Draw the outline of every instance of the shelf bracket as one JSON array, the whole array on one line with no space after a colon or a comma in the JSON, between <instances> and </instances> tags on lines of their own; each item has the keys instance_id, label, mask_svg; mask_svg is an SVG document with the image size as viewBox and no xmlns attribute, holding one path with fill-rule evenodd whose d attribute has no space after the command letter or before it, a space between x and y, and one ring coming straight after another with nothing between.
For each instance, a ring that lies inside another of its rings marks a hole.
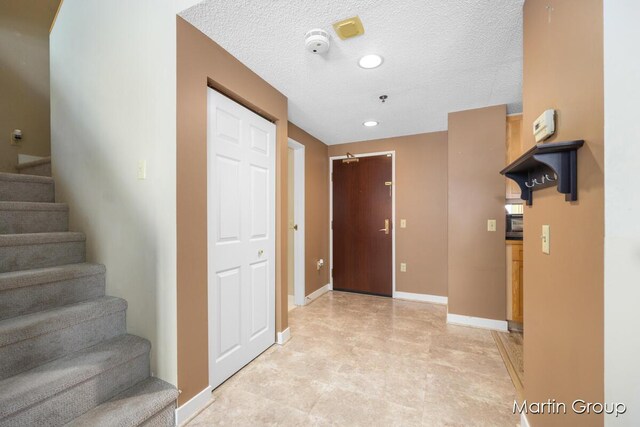
<instances>
[{"instance_id":1,"label":"shelf bracket","mask_svg":"<svg viewBox=\"0 0 640 427\"><path fill-rule=\"evenodd\" d=\"M557 187L558 192L565 194L565 201L577 201L577 151L573 151L539 154L532 155L537 161L546 165L553 170L557 177L558 182Z\"/></svg>"},{"instance_id":2,"label":"shelf bracket","mask_svg":"<svg viewBox=\"0 0 640 427\"><path fill-rule=\"evenodd\" d=\"M533 204L533 192L540 189L556 186L558 192L564 194L566 201L577 201L578 197L577 172L577 150L585 144L583 140L551 143L538 143L500 172L506 177L516 182L521 190L521 198L526 201L527 206Z\"/></svg>"}]
</instances>

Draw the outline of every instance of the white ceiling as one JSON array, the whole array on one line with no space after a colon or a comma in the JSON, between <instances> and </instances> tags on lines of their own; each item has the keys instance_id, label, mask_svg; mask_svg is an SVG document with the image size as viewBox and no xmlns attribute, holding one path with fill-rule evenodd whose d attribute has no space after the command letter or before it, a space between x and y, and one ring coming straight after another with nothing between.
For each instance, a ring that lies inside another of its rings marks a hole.
<instances>
[{"instance_id":1,"label":"white ceiling","mask_svg":"<svg viewBox=\"0 0 640 427\"><path fill-rule=\"evenodd\" d=\"M522 99L522 0L270 0L207 0L181 13L182 17L197 27L285 95L289 101L289 119L327 144L331 144L445 130L449 112L507 103L509 112L520 112ZM332 36L330 51L323 56L308 53L304 46L304 34L312 28L323 28ZM342 41L333 31L332 22L359 15L365 28L365 35ZM369 52L384 56L383 66L372 70L361 69L357 64L359 58ZM380 125L369 129L361 124L366 120L378 120ZM383 105L377 98L384 93L390 98Z\"/></svg>"}]
</instances>

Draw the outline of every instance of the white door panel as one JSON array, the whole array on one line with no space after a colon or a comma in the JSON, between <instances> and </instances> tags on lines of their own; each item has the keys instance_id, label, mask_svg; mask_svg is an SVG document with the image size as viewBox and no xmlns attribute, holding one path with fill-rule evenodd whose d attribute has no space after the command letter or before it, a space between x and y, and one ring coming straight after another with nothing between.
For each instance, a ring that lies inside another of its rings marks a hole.
<instances>
[{"instance_id":1,"label":"white door panel","mask_svg":"<svg viewBox=\"0 0 640 427\"><path fill-rule=\"evenodd\" d=\"M262 261L251 265L251 275L250 280L251 284L250 288L251 292L251 321L250 340L256 339L259 335L267 332L269 324L268 319L269 313L267 301L268 303L269 271L268 261Z\"/></svg>"},{"instance_id":2,"label":"white door panel","mask_svg":"<svg viewBox=\"0 0 640 427\"><path fill-rule=\"evenodd\" d=\"M211 89L208 90L207 186L208 232L209 365L210 385L215 388L275 342L275 125Z\"/></svg>"},{"instance_id":3,"label":"white door panel","mask_svg":"<svg viewBox=\"0 0 640 427\"><path fill-rule=\"evenodd\" d=\"M269 172L267 169L253 165L250 166L250 188L249 192L250 200L250 215L251 233L250 237L252 241L268 239L268 233L269 223L271 219L269 216L268 190L269 184Z\"/></svg>"},{"instance_id":4,"label":"white door panel","mask_svg":"<svg viewBox=\"0 0 640 427\"><path fill-rule=\"evenodd\" d=\"M221 360L239 348L241 344L241 332L240 327L241 323L240 314L241 313L240 306L241 301L240 290L241 275L239 267L234 269L217 273L216 288L216 307L217 320L216 329L220 338L216 344L217 361ZM224 301L224 305L220 303Z\"/></svg>"}]
</instances>

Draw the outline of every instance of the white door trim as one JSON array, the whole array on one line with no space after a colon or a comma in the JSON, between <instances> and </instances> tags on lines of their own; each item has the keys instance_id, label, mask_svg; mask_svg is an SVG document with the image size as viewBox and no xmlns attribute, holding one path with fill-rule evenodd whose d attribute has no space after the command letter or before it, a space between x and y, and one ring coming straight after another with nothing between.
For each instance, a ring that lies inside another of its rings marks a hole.
<instances>
[{"instance_id":1,"label":"white door trim","mask_svg":"<svg viewBox=\"0 0 640 427\"><path fill-rule=\"evenodd\" d=\"M294 180L294 222L298 225L298 229L294 234L294 299L296 305L301 306L305 304L305 181L305 146L290 138L288 140L288 147L293 149L294 157L294 177L288 177Z\"/></svg>"},{"instance_id":2,"label":"white door trim","mask_svg":"<svg viewBox=\"0 0 640 427\"><path fill-rule=\"evenodd\" d=\"M385 155L390 155L392 158L392 241L392 297L396 292L396 156L395 150L390 151L355 154L354 157L369 157ZM333 264L333 232L332 228L333 214L333 193L332 184L333 160L347 159L346 155L341 156L333 156L329 158L329 192L330 196L329 217L329 243L330 249L329 270L331 287L333 290L333 278L332 274Z\"/></svg>"}]
</instances>

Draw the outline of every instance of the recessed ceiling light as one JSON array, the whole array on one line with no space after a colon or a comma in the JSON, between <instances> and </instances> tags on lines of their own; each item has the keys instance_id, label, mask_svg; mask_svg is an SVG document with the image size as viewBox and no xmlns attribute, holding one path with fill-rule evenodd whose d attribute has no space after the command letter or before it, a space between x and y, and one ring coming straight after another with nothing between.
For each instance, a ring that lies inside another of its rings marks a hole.
<instances>
[{"instance_id":1,"label":"recessed ceiling light","mask_svg":"<svg viewBox=\"0 0 640 427\"><path fill-rule=\"evenodd\" d=\"M379 123L376 121L365 121L363 124L364 126L369 127L373 127L378 125Z\"/></svg>"},{"instance_id":2,"label":"recessed ceiling light","mask_svg":"<svg viewBox=\"0 0 640 427\"><path fill-rule=\"evenodd\" d=\"M359 61L359 66L366 69L370 69L375 68L381 65L384 59L380 56L375 54L370 54L362 57Z\"/></svg>"}]
</instances>

